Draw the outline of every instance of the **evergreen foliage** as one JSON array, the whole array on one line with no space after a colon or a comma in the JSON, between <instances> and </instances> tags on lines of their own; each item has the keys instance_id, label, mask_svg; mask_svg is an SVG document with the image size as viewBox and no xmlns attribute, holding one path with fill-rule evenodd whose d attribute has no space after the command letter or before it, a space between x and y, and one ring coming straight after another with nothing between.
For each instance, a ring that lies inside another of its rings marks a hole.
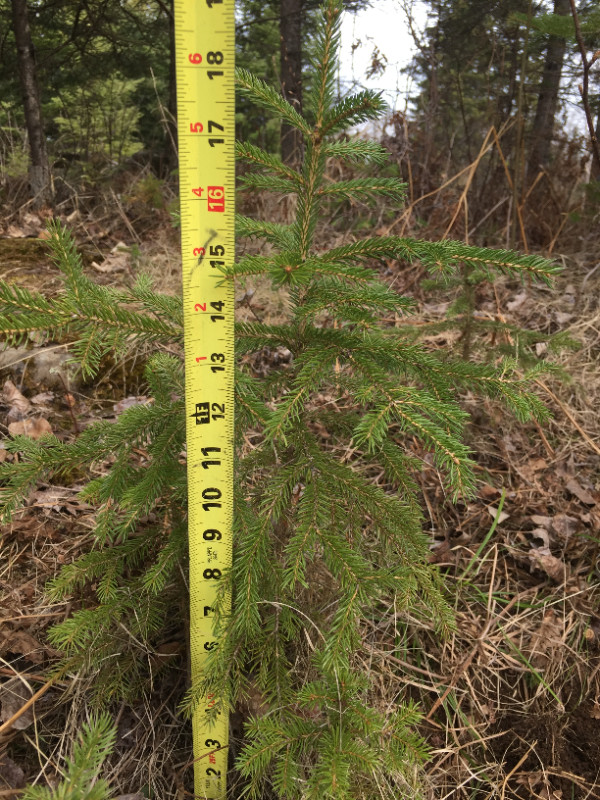
<instances>
[{"instance_id":1,"label":"evergreen foliage","mask_svg":"<svg viewBox=\"0 0 600 800\"><path fill-rule=\"evenodd\" d=\"M335 183L326 176L326 162L330 156L372 168L384 161L384 150L373 143L330 139L346 127L381 115L382 98L370 91L339 101L334 96L340 4L327 0L313 41L312 75L302 117L266 84L241 69L238 80L241 93L301 130L305 143L303 164L295 171L253 144L239 144L237 157L251 166L242 184L297 195L296 219L288 225L237 217L238 235L267 241L269 254L244 256L223 279L263 274L288 292L287 318L278 325L247 321L237 326L237 454L234 558L232 572L221 580L223 598L231 591L235 604L231 616L216 608L218 639L204 683L189 690L188 708L209 690L222 700L221 711L249 691L263 697L263 713L251 719L237 764L249 797L310 798L395 798L415 791L415 769L427 752L415 729L419 711L401 698L395 708L383 707L361 656L368 622L375 625L390 612L435 620L441 634L454 624L438 573L429 563L415 472L424 451L429 452L450 496L469 495L475 488L474 459L463 439L467 417L460 404L461 389L503 402L519 420L544 419L547 411L527 385L545 365L536 364L523 373L515 359L497 358L483 363L431 352L385 322L392 314L410 315L412 302L381 282L368 262L387 257L422 262L436 279L453 280L466 266L490 278L505 273L548 281L557 268L542 258L446 241L434 243L400 237L373 237L323 251L316 239L317 224L329 198L384 195L398 202L405 188L398 180L369 175ZM98 422L69 443L50 436L37 442L16 436L6 448L21 455L17 464L0 463L0 503L5 520L38 482L69 476L94 464L100 473L81 494L98 509L92 549L60 572L48 589L53 598L65 598L94 583L95 601L52 630L52 643L66 652L65 666L102 667L95 685L103 700L135 694L152 660L139 658L139 645L150 651L181 598L177 571L185 553L185 419L183 399L181 303L156 293L143 279L127 292L97 286L85 277L72 240L60 225L54 223L52 249L65 280L65 293L54 299L5 284L0 284L0 333L19 341L33 330L52 338L71 338L73 355L89 378L97 374L105 354L152 346L159 351L148 358L146 374L152 401L123 411L116 423ZM244 362L264 348L286 348L291 359L258 380Z\"/></svg>"},{"instance_id":2,"label":"evergreen foliage","mask_svg":"<svg viewBox=\"0 0 600 800\"><path fill-rule=\"evenodd\" d=\"M28 786L22 795L23 800L109 800L110 796L109 785L98 776L104 761L113 749L116 733L108 715L103 714L83 727L79 742L74 746L72 759L67 761L65 773L59 785L54 789L45 788L40 786Z\"/></svg>"},{"instance_id":3,"label":"evergreen foliage","mask_svg":"<svg viewBox=\"0 0 600 800\"><path fill-rule=\"evenodd\" d=\"M169 73L170 51L169 30L171 14L170 4L162 2L133 3L114 0L93 4L68 0L54 0L50 2L29 3L31 33L36 56L49 156L58 158L57 170L61 173L67 163L77 165L90 177L97 177L98 170L79 160L101 152L111 158L130 155L139 138L141 146L158 156L165 145L165 137L157 100L168 110L169 106ZM0 51L0 92L2 96L0 111L0 128L7 124L7 119L22 125L23 113L19 84L10 1L0 0L0 28L3 32L3 46Z\"/></svg>"},{"instance_id":4,"label":"evergreen foliage","mask_svg":"<svg viewBox=\"0 0 600 800\"><path fill-rule=\"evenodd\" d=\"M40 481L67 481L95 466L102 475L91 480L82 492L82 498L96 505L95 543L88 553L64 568L48 587L50 597L57 601L96 581L96 607L81 609L51 631L51 642L66 653L61 669L102 665L93 685L99 699L137 695L148 674L149 662L139 659L139 642L149 645L172 624L173 610L186 602L173 575L184 557L186 546L185 508L186 490L185 464L181 456L184 449L185 427L183 367L180 357L159 351L148 358L145 373L151 399L148 403L126 409L114 424L103 420L90 426L71 442L50 435L37 442L20 435L7 442L7 449L22 455L18 464L0 464L0 507L3 519L7 520ZM5 283L0 283L0 329L7 343L25 341L30 331L57 341L69 337L74 358L87 379L95 378L106 355L124 357L135 349L146 355L150 346L183 344L181 299L155 293L143 276L131 290L120 291L97 285L84 276L81 260L71 237L58 222L50 224L52 256L64 275L65 291L57 298L47 299L40 294Z\"/></svg>"},{"instance_id":5,"label":"evergreen foliage","mask_svg":"<svg viewBox=\"0 0 600 800\"><path fill-rule=\"evenodd\" d=\"M68 152L85 166L91 164L97 169L122 161L142 148L141 142L137 140L137 130L140 114L133 101L133 96L142 80L126 80L117 72L109 78L99 78L65 90L48 105L57 131L54 147L60 152Z\"/></svg>"},{"instance_id":6,"label":"evergreen foliage","mask_svg":"<svg viewBox=\"0 0 600 800\"><path fill-rule=\"evenodd\" d=\"M460 334L455 346L463 358L469 360L473 354L485 349L486 359L507 358L512 360L522 368L537 370L542 366L536 352L536 346L541 343L547 352L552 354L568 347L575 348L579 345L567 332L547 333L527 329L509 322L500 314L493 316L488 313L484 314L477 311L477 294L490 280L490 274L477 266L474 270L467 260L455 274L438 278L426 278L421 285L428 292L457 290L455 298L448 308L443 320L412 327L415 339L443 332L456 331ZM542 368L549 372L559 372L565 377L555 364L545 363ZM406 330L412 329L407 325Z\"/></svg>"}]
</instances>

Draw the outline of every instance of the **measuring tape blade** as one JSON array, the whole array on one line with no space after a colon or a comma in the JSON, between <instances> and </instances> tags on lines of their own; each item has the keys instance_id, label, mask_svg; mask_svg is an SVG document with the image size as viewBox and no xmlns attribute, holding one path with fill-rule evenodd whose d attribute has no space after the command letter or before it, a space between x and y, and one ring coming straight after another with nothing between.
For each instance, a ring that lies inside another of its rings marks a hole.
<instances>
[{"instance_id":1,"label":"measuring tape blade","mask_svg":"<svg viewBox=\"0 0 600 800\"><path fill-rule=\"evenodd\" d=\"M232 281L223 281L221 269L233 263L235 243L234 222L235 165L234 148L235 116L234 79L235 26L233 0L175 0L175 24L180 202L184 316L188 484L191 680L194 687L202 678L210 650L217 645L213 631L213 611L219 591L219 579L231 565L233 532L234 295ZM226 796L228 721L226 712L209 721L208 713L219 699L208 696L198 704L193 717L195 796L212 800L223 800Z\"/></svg>"}]
</instances>

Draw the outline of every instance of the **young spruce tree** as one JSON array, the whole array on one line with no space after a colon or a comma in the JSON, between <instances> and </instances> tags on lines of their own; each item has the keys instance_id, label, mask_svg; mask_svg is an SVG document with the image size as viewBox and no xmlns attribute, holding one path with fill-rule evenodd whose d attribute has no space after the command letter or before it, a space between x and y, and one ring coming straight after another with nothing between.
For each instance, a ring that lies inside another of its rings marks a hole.
<instances>
[{"instance_id":1,"label":"young spruce tree","mask_svg":"<svg viewBox=\"0 0 600 800\"><path fill-rule=\"evenodd\" d=\"M77 741L74 745L72 758L67 760L59 785L52 789L34 785L29 785L21 795L22 800L110 800L112 794L108 785L99 775L105 760L113 749L116 736L116 731L111 722L109 715L103 714L84 725Z\"/></svg>"},{"instance_id":2,"label":"young spruce tree","mask_svg":"<svg viewBox=\"0 0 600 800\"><path fill-rule=\"evenodd\" d=\"M256 167L243 177L245 187L297 196L296 217L289 225L238 217L238 236L264 239L271 254L244 256L224 279L262 275L288 291L287 318L280 324L249 322L237 325L237 356L285 347L290 359L258 380L242 365L236 377L237 457L234 563L221 585L233 592L233 613L216 615L221 637L204 684L190 690L189 706L208 689L223 699L223 711L248 691L261 698L261 711L249 721L237 764L249 796L309 800L396 797L413 791L414 769L427 752L414 727L420 716L411 703L383 704L363 655L367 633L392 613L435 618L442 632L453 624L438 574L427 562L428 548L414 473L421 465L409 452L414 440L428 450L452 497L471 494L475 484L472 455L462 439L466 416L460 405L461 389L502 401L519 420L545 417L545 408L526 386L542 365L521 373L510 358L480 363L454 358L412 342L385 321L395 314L410 315L412 302L381 282L368 262L384 258L422 261L436 279L455 277L466 264L491 278L506 272L548 281L555 268L542 258L445 241L436 243L396 237L372 237L324 251L314 237L328 200L383 195L399 203L404 188L396 179L375 177L387 153L373 141L337 138L345 128L378 117L385 108L380 96L368 90L339 102L334 94L341 2L326 0L313 47L310 84L303 117L271 87L241 69L238 74L239 91L301 131L305 158L297 171L254 145L238 143L238 159ZM99 476L89 482L81 496L98 507L92 549L60 572L48 590L58 600L95 583L95 602L52 629L51 642L65 652L65 666L99 669L96 686L103 698L136 694L152 659L140 658L139 643L151 651L181 595L178 567L185 555L184 395L181 357L172 353L182 342L181 300L155 293L144 278L127 292L94 285L85 275L70 236L56 223L51 248L65 276L65 294L55 299L5 284L0 284L0 330L13 339L24 339L32 329L57 340L68 336L86 377L96 375L106 354L153 346L146 372L152 402L126 409L116 421L93 424L71 442L48 436L39 443L17 436L6 448L21 455L17 464L0 463L2 509L5 519L39 481L67 477L93 463ZM325 171L331 157L366 167L373 176L334 182Z\"/></svg>"}]
</instances>

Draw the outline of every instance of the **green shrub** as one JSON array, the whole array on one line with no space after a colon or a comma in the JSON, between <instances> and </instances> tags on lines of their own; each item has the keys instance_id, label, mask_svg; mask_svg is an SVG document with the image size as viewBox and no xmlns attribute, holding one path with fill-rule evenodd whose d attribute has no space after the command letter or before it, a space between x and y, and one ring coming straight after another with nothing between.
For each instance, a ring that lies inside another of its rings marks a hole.
<instances>
[{"instance_id":1,"label":"green shrub","mask_svg":"<svg viewBox=\"0 0 600 800\"><path fill-rule=\"evenodd\" d=\"M57 128L57 138L54 144L54 150L59 153L68 153L70 158L77 158L86 173L96 174L98 170L110 165L115 165L141 148L137 129L140 113L132 98L141 80L128 80L118 74L109 78L98 78L83 85L64 90L61 95L53 98L48 111Z\"/></svg>"}]
</instances>

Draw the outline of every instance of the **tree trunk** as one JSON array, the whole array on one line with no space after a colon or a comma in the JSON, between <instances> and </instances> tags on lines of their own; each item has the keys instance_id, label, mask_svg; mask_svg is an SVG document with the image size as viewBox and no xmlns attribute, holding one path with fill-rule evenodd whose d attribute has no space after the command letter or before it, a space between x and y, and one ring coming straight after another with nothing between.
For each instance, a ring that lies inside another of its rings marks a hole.
<instances>
[{"instance_id":1,"label":"tree trunk","mask_svg":"<svg viewBox=\"0 0 600 800\"><path fill-rule=\"evenodd\" d=\"M35 58L28 17L27 0L12 0L13 25L17 49L17 57L24 107L26 125L28 133L30 157L29 179L30 187L36 207L52 203L52 187L41 110L40 98L37 80Z\"/></svg>"},{"instance_id":2,"label":"tree trunk","mask_svg":"<svg viewBox=\"0 0 600 800\"><path fill-rule=\"evenodd\" d=\"M550 160L553 127L558 107L559 90L566 47L566 41L563 37L550 36L547 47L544 67L538 95L536 111L530 143L530 150L527 171L529 183L534 180L540 169L547 167ZM554 15L566 16L570 14L570 0L554 0Z\"/></svg>"},{"instance_id":3,"label":"tree trunk","mask_svg":"<svg viewBox=\"0 0 600 800\"><path fill-rule=\"evenodd\" d=\"M169 78L167 112L166 127L167 127L166 136L167 137L165 154L167 167L169 172L177 167L178 159L177 132L177 104L176 71L175 30L174 0L171 0L169 7L168 21L169 29Z\"/></svg>"},{"instance_id":4,"label":"tree trunk","mask_svg":"<svg viewBox=\"0 0 600 800\"><path fill-rule=\"evenodd\" d=\"M600 163L592 156L591 175L591 180L600 182ZM599 109L596 122L595 131L595 136L597 141L600 142L600 111Z\"/></svg>"},{"instance_id":5,"label":"tree trunk","mask_svg":"<svg viewBox=\"0 0 600 800\"><path fill-rule=\"evenodd\" d=\"M280 53L281 89L284 97L299 113L302 108L302 45L301 41L302 19L302 0L281 0L280 11ZM281 128L281 154L283 162L291 166L298 166L302 157L302 138L300 132L283 122Z\"/></svg>"}]
</instances>

